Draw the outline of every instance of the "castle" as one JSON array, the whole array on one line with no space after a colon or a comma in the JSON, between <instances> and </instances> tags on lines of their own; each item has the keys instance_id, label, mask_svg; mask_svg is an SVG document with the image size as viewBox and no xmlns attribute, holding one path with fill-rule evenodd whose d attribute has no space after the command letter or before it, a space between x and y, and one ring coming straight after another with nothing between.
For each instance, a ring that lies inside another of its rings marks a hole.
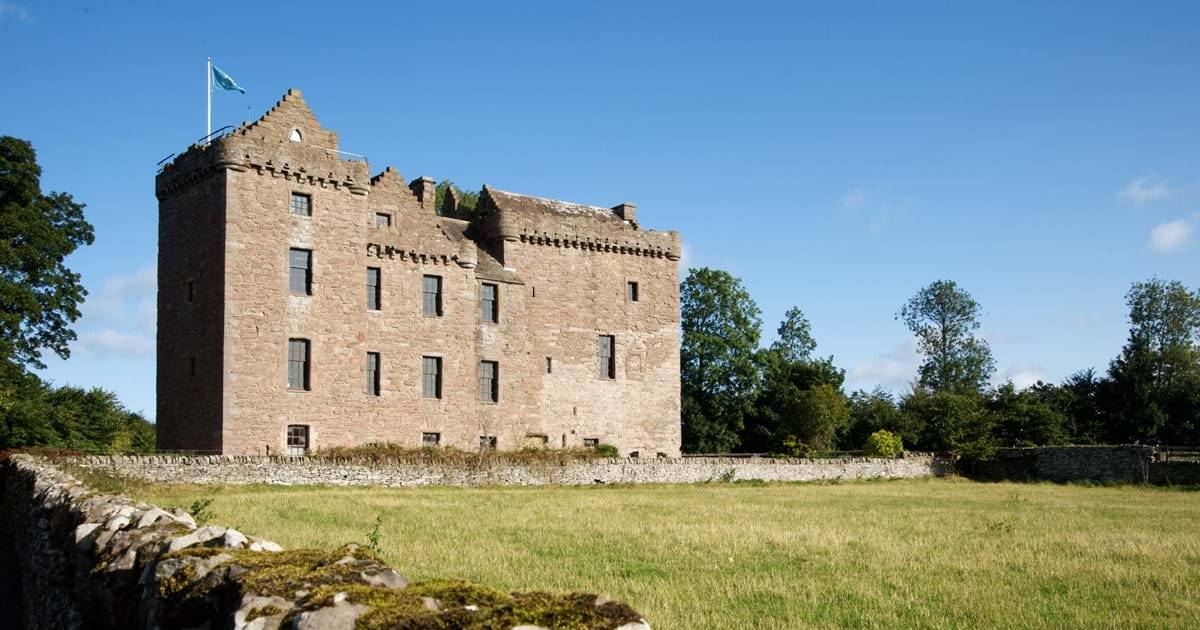
<instances>
[{"instance_id":1,"label":"castle","mask_svg":"<svg viewBox=\"0 0 1200 630\"><path fill-rule=\"evenodd\" d=\"M297 90L292 89L260 119L186 151L164 166L155 181L159 210L157 362L157 428L159 449L231 454L303 454L314 449L376 442L469 449L614 445L623 456L677 456L680 450L679 234L642 229L633 203L606 209L511 193L484 186L473 209L462 208L452 189L439 203L434 180L422 177L407 183L391 166L372 177L366 160L340 151L336 132L322 128Z\"/></svg>"}]
</instances>

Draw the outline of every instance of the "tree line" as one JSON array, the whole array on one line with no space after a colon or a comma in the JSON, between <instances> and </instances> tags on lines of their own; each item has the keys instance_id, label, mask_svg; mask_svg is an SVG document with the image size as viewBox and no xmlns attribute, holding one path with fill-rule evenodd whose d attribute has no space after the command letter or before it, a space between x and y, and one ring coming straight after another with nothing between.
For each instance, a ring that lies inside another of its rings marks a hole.
<instances>
[{"instance_id":1,"label":"tree line","mask_svg":"<svg viewBox=\"0 0 1200 630\"><path fill-rule=\"evenodd\" d=\"M756 452L798 456L863 449L872 435L899 437L906 449L952 452L983 459L1002 446L1119 443L1196 444L1200 417L1200 293L1178 282L1155 278L1133 284L1126 295L1130 327L1126 343L1103 374L1085 368L1057 384L1040 382L1021 390L1010 382L991 387L995 364L988 342L979 335L982 309L969 293L950 280L935 280L899 307L896 317L913 333L922 359L910 387L897 396L881 388L844 393L845 371L835 365L833 356L819 356L809 321L797 306L786 311L773 343L763 348L761 312L739 279L720 269L691 269L681 286L681 363L683 451L694 453Z\"/></svg>"},{"instance_id":2,"label":"tree line","mask_svg":"<svg viewBox=\"0 0 1200 630\"><path fill-rule=\"evenodd\" d=\"M41 170L30 142L7 136L0 137L0 450L21 446L47 447L102 452L150 451L155 447L154 427L139 414L127 410L111 391L56 386L43 381L29 370L44 367L43 352L49 351L63 358L69 357L69 343L77 337L69 326L80 317L79 306L87 295L78 275L65 266L65 258L76 249L94 242L93 228L84 217L83 207L67 193L42 193L40 182Z\"/></svg>"}]
</instances>

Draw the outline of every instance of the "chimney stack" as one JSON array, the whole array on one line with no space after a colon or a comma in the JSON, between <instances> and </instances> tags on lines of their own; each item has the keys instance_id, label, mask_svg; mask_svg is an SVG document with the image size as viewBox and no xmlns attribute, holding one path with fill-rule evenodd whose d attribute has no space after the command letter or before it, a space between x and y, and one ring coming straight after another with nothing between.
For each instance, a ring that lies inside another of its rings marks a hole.
<instances>
[{"instance_id":1,"label":"chimney stack","mask_svg":"<svg viewBox=\"0 0 1200 630\"><path fill-rule=\"evenodd\" d=\"M636 216L636 205L631 202L625 202L611 208L620 217L636 227L637 223Z\"/></svg>"},{"instance_id":2,"label":"chimney stack","mask_svg":"<svg viewBox=\"0 0 1200 630\"><path fill-rule=\"evenodd\" d=\"M436 183L431 177L418 177L408 185L423 207L427 209L432 209L436 211L434 207L436 196Z\"/></svg>"}]
</instances>

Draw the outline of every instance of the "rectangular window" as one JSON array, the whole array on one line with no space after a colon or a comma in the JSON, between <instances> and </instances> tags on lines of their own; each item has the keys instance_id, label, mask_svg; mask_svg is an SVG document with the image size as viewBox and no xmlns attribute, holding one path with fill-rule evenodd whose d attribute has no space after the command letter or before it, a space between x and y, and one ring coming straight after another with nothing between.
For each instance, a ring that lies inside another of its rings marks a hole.
<instances>
[{"instance_id":1,"label":"rectangular window","mask_svg":"<svg viewBox=\"0 0 1200 630\"><path fill-rule=\"evenodd\" d=\"M627 300L630 302L639 302L639 286L637 282L633 281L626 282L627 290Z\"/></svg>"},{"instance_id":2,"label":"rectangular window","mask_svg":"<svg viewBox=\"0 0 1200 630\"><path fill-rule=\"evenodd\" d=\"M381 306L381 269L376 267L367 267L367 306L368 310L380 310Z\"/></svg>"},{"instance_id":3,"label":"rectangular window","mask_svg":"<svg viewBox=\"0 0 1200 630\"><path fill-rule=\"evenodd\" d=\"M387 227L392 225L392 215L387 213L375 213L375 225L378 227Z\"/></svg>"},{"instance_id":4,"label":"rectangular window","mask_svg":"<svg viewBox=\"0 0 1200 630\"><path fill-rule=\"evenodd\" d=\"M545 370L547 374L552 373L553 369L553 359L550 357L546 357L545 362Z\"/></svg>"},{"instance_id":5,"label":"rectangular window","mask_svg":"<svg viewBox=\"0 0 1200 630\"><path fill-rule=\"evenodd\" d=\"M481 361L479 367L479 386L480 400L486 402L497 402L499 390L498 381L498 363L494 361Z\"/></svg>"},{"instance_id":6,"label":"rectangular window","mask_svg":"<svg viewBox=\"0 0 1200 630\"><path fill-rule=\"evenodd\" d=\"M439 357L422 357L422 396L428 398L442 398L442 359Z\"/></svg>"},{"instance_id":7,"label":"rectangular window","mask_svg":"<svg viewBox=\"0 0 1200 630\"><path fill-rule=\"evenodd\" d=\"M440 317L442 314L442 276L424 275L422 283L422 311L424 316L429 317Z\"/></svg>"},{"instance_id":8,"label":"rectangular window","mask_svg":"<svg viewBox=\"0 0 1200 630\"><path fill-rule=\"evenodd\" d=\"M381 373L380 354L377 352L367 352L367 390L370 395L379 396L381 391Z\"/></svg>"},{"instance_id":9,"label":"rectangular window","mask_svg":"<svg viewBox=\"0 0 1200 630\"><path fill-rule=\"evenodd\" d=\"M498 441L496 436L480 436L480 450L493 450L497 448Z\"/></svg>"},{"instance_id":10,"label":"rectangular window","mask_svg":"<svg viewBox=\"0 0 1200 630\"><path fill-rule=\"evenodd\" d=\"M309 356L310 342L305 339L288 339L288 367L287 372L289 389L304 390L310 389L310 362Z\"/></svg>"},{"instance_id":11,"label":"rectangular window","mask_svg":"<svg viewBox=\"0 0 1200 630\"><path fill-rule=\"evenodd\" d=\"M311 198L308 194L296 193L291 193L290 210L293 215L311 216Z\"/></svg>"},{"instance_id":12,"label":"rectangular window","mask_svg":"<svg viewBox=\"0 0 1200 630\"><path fill-rule=\"evenodd\" d=\"M616 374L615 349L615 337L611 335L602 335L598 337L597 358L598 374L600 378L611 379L615 379Z\"/></svg>"},{"instance_id":13,"label":"rectangular window","mask_svg":"<svg viewBox=\"0 0 1200 630\"><path fill-rule=\"evenodd\" d=\"M194 300L194 281L190 280L187 283L187 302L192 303Z\"/></svg>"},{"instance_id":14,"label":"rectangular window","mask_svg":"<svg viewBox=\"0 0 1200 630\"><path fill-rule=\"evenodd\" d=\"M197 373L197 362L195 357L191 357L189 360L189 373L191 377L195 377Z\"/></svg>"},{"instance_id":15,"label":"rectangular window","mask_svg":"<svg viewBox=\"0 0 1200 630\"><path fill-rule=\"evenodd\" d=\"M421 436L421 446L427 448L432 448L440 445L440 433L434 432L423 432Z\"/></svg>"},{"instance_id":16,"label":"rectangular window","mask_svg":"<svg viewBox=\"0 0 1200 630\"><path fill-rule=\"evenodd\" d=\"M311 250L292 248L289 251L289 289L292 294L303 295L311 295L312 257Z\"/></svg>"},{"instance_id":17,"label":"rectangular window","mask_svg":"<svg viewBox=\"0 0 1200 630\"><path fill-rule=\"evenodd\" d=\"M287 430L286 442L287 446L287 455L292 456L305 456L309 448L309 427L306 425L288 425Z\"/></svg>"},{"instance_id":18,"label":"rectangular window","mask_svg":"<svg viewBox=\"0 0 1200 630\"><path fill-rule=\"evenodd\" d=\"M596 448L599 444L599 440L596 438L583 438L583 446L586 448Z\"/></svg>"},{"instance_id":19,"label":"rectangular window","mask_svg":"<svg viewBox=\"0 0 1200 630\"><path fill-rule=\"evenodd\" d=\"M497 302L498 292L498 288L496 284L485 283L481 285L480 301L481 307L481 320L484 322L490 322L494 323L498 321L498 306Z\"/></svg>"}]
</instances>

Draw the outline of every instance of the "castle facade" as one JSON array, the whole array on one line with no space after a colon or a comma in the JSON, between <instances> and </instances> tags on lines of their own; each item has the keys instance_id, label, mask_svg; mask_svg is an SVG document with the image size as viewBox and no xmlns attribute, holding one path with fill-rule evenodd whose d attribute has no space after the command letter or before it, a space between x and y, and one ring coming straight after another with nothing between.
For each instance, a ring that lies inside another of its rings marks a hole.
<instances>
[{"instance_id":1,"label":"castle facade","mask_svg":"<svg viewBox=\"0 0 1200 630\"><path fill-rule=\"evenodd\" d=\"M204 145L194 145L163 167L156 180L159 215L157 363L157 420L159 449L231 454L301 454L319 448L386 442L412 446L513 449L613 445L625 456L679 455L680 429L678 233L642 229L633 204L601 208L483 188L474 209L461 208L453 191L438 202L434 180L422 177L407 183L391 166L373 177L365 160L340 152L336 133L321 127L297 90L291 90L263 117Z\"/></svg>"}]
</instances>

